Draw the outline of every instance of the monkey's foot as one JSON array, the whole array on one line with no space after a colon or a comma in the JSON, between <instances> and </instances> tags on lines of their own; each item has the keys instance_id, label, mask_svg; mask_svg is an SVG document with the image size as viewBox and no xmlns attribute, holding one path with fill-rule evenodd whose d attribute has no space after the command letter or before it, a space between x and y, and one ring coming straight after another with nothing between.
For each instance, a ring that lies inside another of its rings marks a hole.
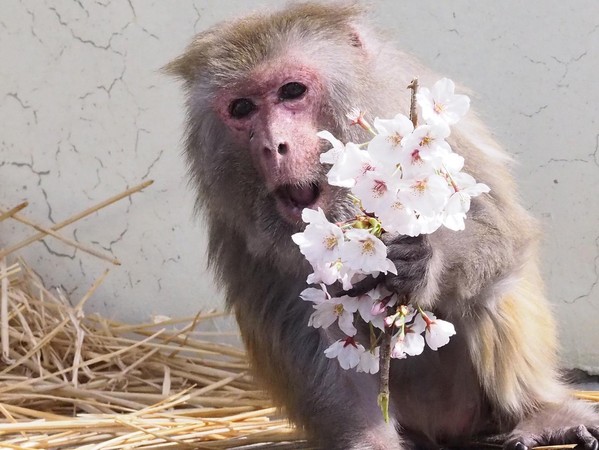
<instances>
[{"instance_id":1,"label":"monkey's foot","mask_svg":"<svg viewBox=\"0 0 599 450\"><path fill-rule=\"evenodd\" d=\"M519 434L516 432L504 445L504 450L527 450L537 446L561 445L576 444L575 450L599 450L599 426L587 427L583 425L578 425L580 426L546 431L539 434L531 433L523 433Z\"/></svg>"}]
</instances>

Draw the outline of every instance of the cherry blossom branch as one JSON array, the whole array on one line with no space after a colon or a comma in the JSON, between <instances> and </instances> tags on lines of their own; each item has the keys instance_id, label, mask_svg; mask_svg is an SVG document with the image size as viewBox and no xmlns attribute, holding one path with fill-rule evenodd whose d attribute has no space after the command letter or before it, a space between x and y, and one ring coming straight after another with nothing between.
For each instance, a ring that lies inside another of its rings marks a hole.
<instances>
[{"instance_id":1,"label":"cherry blossom branch","mask_svg":"<svg viewBox=\"0 0 599 450\"><path fill-rule=\"evenodd\" d=\"M389 388L391 349L393 331L393 326L385 327L385 330L382 334L382 338L380 348L380 366L378 403L384 418L385 422L389 423L389 397L390 393Z\"/></svg>"},{"instance_id":2,"label":"cherry blossom branch","mask_svg":"<svg viewBox=\"0 0 599 450\"><path fill-rule=\"evenodd\" d=\"M385 327L382 338L380 349L380 354L379 365L380 369L379 382L379 390L378 403L383 415L385 422L389 422L389 387L390 369L391 351L393 332L393 326ZM407 88L411 90L410 108L409 117L415 129L418 121L417 112L417 102L416 95L418 88L418 78L413 78L410 84Z\"/></svg>"},{"instance_id":3,"label":"cherry blossom branch","mask_svg":"<svg viewBox=\"0 0 599 450\"><path fill-rule=\"evenodd\" d=\"M418 90L419 85L418 78L413 78L411 82L406 88L411 89L411 100L409 117L413 124L414 128L416 128L418 123L418 117L416 105L417 105L416 100L416 94Z\"/></svg>"}]
</instances>

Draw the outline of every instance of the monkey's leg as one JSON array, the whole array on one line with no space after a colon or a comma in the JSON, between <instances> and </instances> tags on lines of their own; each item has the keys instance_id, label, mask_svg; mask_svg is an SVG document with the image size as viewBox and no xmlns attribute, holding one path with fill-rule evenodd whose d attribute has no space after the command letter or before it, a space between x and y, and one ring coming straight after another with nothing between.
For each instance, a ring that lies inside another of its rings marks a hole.
<instances>
[{"instance_id":1,"label":"monkey's leg","mask_svg":"<svg viewBox=\"0 0 599 450\"><path fill-rule=\"evenodd\" d=\"M400 450L412 447L398 434L397 425L392 412L389 423L385 423L381 412L376 402L378 393L378 376L359 374L354 373L347 373L349 379L339 379L335 385L330 387L338 398L332 403L336 403L336 407L320 413L311 424L312 432L316 437L315 441L322 449L347 450Z\"/></svg>"},{"instance_id":2,"label":"monkey's leg","mask_svg":"<svg viewBox=\"0 0 599 450\"><path fill-rule=\"evenodd\" d=\"M336 360L319 360L315 358L309 365L299 367L285 376L293 386L288 386L286 405L291 416L296 422L305 426L313 441L320 448L328 450L399 450L404 448L404 443L397 430L397 423L394 418L393 405L391 407L389 424L385 422L381 411L377 403L378 391L378 376L342 369Z\"/></svg>"},{"instance_id":3,"label":"monkey's leg","mask_svg":"<svg viewBox=\"0 0 599 450\"><path fill-rule=\"evenodd\" d=\"M297 299L295 292L287 298L272 296L277 300L266 309L248 308L235 311L255 372L278 404L283 406L291 421L306 430L310 439L310 444L325 450L400 450L404 447L393 417L393 405L391 409L391 421L386 423L377 404L378 388L378 376L342 369L338 361L325 356L324 351L336 338L330 337L323 331L306 326L312 309L307 303Z\"/></svg>"},{"instance_id":4,"label":"monkey's leg","mask_svg":"<svg viewBox=\"0 0 599 450\"><path fill-rule=\"evenodd\" d=\"M504 445L505 450L525 450L537 446L559 445L576 444L576 449L593 450L599 449L599 416L590 405L582 401L570 400L562 404L549 406L541 409L522 421L513 431Z\"/></svg>"}]
</instances>

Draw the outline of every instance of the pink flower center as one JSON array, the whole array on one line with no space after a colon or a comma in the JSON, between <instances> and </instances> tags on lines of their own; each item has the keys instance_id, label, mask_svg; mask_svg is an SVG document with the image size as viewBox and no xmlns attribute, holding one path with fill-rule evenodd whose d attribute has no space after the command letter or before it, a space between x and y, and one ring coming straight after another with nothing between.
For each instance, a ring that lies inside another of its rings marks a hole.
<instances>
[{"instance_id":1,"label":"pink flower center","mask_svg":"<svg viewBox=\"0 0 599 450\"><path fill-rule=\"evenodd\" d=\"M327 250L331 250L337 246L338 242L338 241L337 237L333 235L328 235L330 236L325 237L324 242L325 247Z\"/></svg>"},{"instance_id":2,"label":"pink flower center","mask_svg":"<svg viewBox=\"0 0 599 450\"><path fill-rule=\"evenodd\" d=\"M424 180L418 180L413 186L412 184L412 189L418 194L422 194L426 191L427 187L427 182Z\"/></svg>"},{"instance_id":3,"label":"pink flower center","mask_svg":"<svg viewBox=\"0 0 599 450\"><path fill-rule=\"evenodd\" d=\"M373 171L374 169L374 167L368 163L366 163L362 165L361 170L361 175L363 175L369 171Z\"/></svg>"},{"instance_id":4,"label":"pink flower center","mask_svg":"<svg viewBox=\"0 0 599 450\"><path fill-rule=\"evenodd\" d=\"M444 111L445 107L444 105L440 103L434 102L434 111L438 114L442 113Z\"/></svg>"},{"instance_id":5,"label":"pink flower center","mask_svg":"<svg viewBox=\"0 0 599 450\"><path fill-rule=\"evenodd\" d=\"M374 254L375 247L374 242L370 239L366 239L366 240L362 242L362 253L370 255Z\"/></svg>"},{"instance_id":6,"label":"pink flower center","mask_svg":"<svg viewBox=\"0 0 599 450\"><path fill-rule=\"evenodd\" d=\"M372 191L374 196L378 198L379 197L380 197L386 193L388 189L386 184L384 181L380 180L374 180L374 185Z\"/></svg>"},{"instance_id":7,"label":"pink flower center","mask_svg":"<svg viewBox=\"0 0 599 450\"><path fill-rule=\"evenodd\" d=\"M398 132L394 132L393 134L387 136L387 141L391 143L392 146L396 147L400 146L401 142L401 140L404 138Z\"/></svg>"},{"instance_id":8,"label":"pink flower center","mask_svg":"<svg viewBox=\"0 0 599 450\"><path fill-rule=\"evenodd\" d=\"M426 135L421 140L419 144L422 148L423 147L429 146L433 139L430 136Z\"/></svg>"},{"instance_id":9,"label":"pink flower center","mask_svg":"<svg viewBox=\"0 0 599 450\"><path fill-rule=\"evenodd\" d=\"M353 347L357 348L357 345L353 337L347 337L344 342L343 348L344 346L344 348L350 345L355 346Z\"/></svg>"},{"instance_id":10,"label":"pink flower center","mask_svg":"<svg viewBox=\"0 0 599 450\"><path fill-rule=\"evenodd\" d=\"M413 165L422 164L422 162L423 162L418 149L415 149L411 154L411 164Z\"/></svg>"}]
</instances>

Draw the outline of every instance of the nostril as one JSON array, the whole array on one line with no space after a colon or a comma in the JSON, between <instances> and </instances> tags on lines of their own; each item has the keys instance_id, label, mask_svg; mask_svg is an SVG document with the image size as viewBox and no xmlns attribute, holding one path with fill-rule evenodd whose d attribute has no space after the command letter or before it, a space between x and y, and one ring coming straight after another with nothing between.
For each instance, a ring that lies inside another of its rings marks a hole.
<instances>
[{"instance_id":1,"label":"nostril","mask_svg":"<svg viewBox=\"0 0 599 450\"><path fill-rule=\"evenodd\" d=\"M288 151L288 145L284 143L282 143L278 145L278 149L277 150L280 155L283 155L287 153Z\"/></svg>"}]
</instances>

